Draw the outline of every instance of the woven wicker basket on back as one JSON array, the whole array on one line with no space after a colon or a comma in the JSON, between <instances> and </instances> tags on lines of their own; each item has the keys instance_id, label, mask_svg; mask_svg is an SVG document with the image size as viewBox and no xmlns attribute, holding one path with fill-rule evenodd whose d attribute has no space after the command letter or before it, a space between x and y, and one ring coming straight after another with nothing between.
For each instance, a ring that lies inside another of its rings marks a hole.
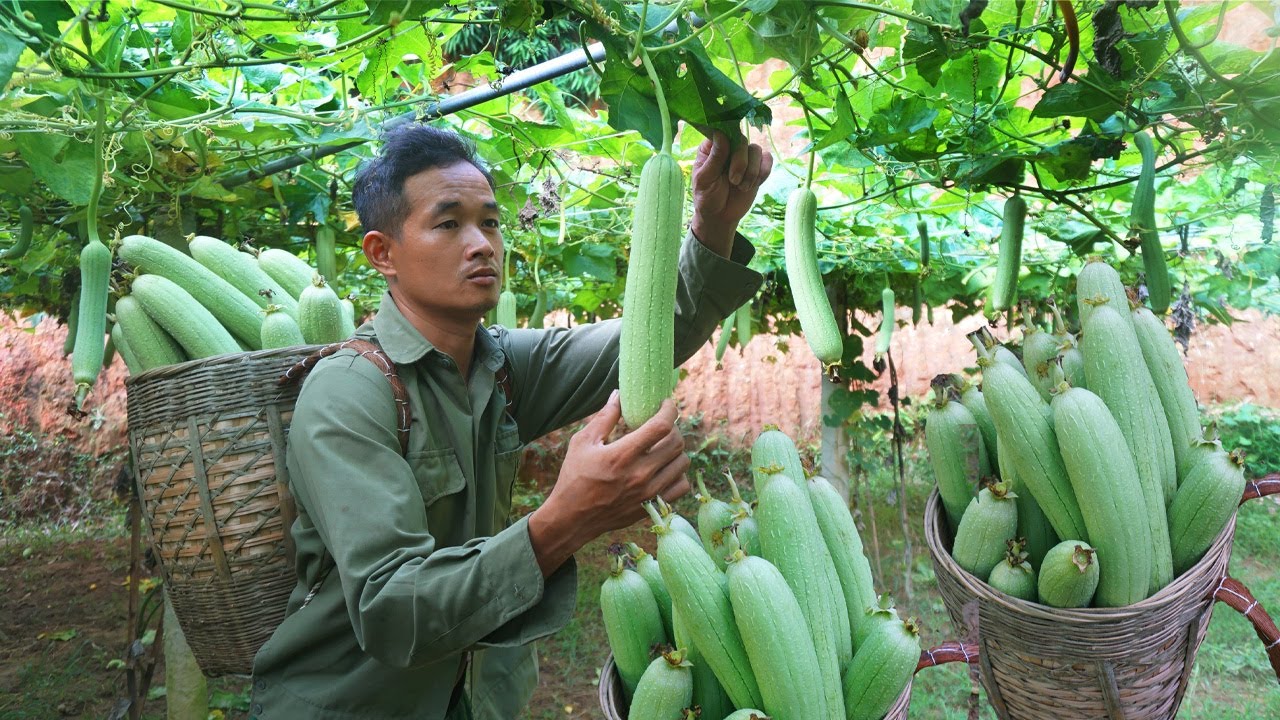
<instances>
[{"instance_id":1,"label":"woven wicker basket on back","mask_svg":"<svg viewBox=\"0 0 1280 720\"><path fill-rule=\"evenodd\" d=\"M288 597L295 584L289 528L294 516L284 461L288 426L300 386L279 387L277 382L284 371L318 347L303 346L284 349L231 354L168 366L132 377L127 381L129 438L145 526L175 612L200 667L209 676L251 672L253 656L283 618Z\"/></svg>"},{"instance_id":2,"label":"woven wicker basket on back","mask_svg":"<svg viewBox=\"0 0 1280 720\"><path fill-rule=\"evenodd\" d=\"M1227 570L1235 527L1234 516L1198 564L1152 597L1127 607L1062 610L1016 599L997 591L960 568L950 555L951 540L936 489L929 499L925 516L925 534L943 600L959 633L980 647L982 680L996 713L1003 720L1095 720L1169 720L1175 716L1184 695L1197 650L1203 640ZM1258 607L1258 617L1249 616L1262 636L1264 630L1258 625L1265 612Z\"/></svg>"},{"instance_id":3,"label":"woven wicker basket on back","mask_svg":"<svg viewBox=\"0 0 1280 720\"><path fill-rule=\"evenodd\" d=\"M599 685L599 701L606 720L626 720L628 713L628 704L623 695L621 682L611 653L606 660ZM976 646L952 642L948 642L924 652L916 668L916 673L925 668L952 662L962 662L975 663L979 660ZM913 683L909 683L886 714L883 720L907 720Z\"/></svg>"}]
</instances>

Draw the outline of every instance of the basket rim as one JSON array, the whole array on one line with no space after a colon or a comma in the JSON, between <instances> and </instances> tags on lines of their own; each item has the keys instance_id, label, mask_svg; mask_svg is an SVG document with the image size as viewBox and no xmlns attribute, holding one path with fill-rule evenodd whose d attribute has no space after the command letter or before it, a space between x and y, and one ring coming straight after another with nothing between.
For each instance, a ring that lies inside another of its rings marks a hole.
<instances>
[{"instance_id":1,"label":"basket rim","mask_svg":"<svg viewBox=\"0 0 1280 720\"><path fill-rule=\"evenodd\" d=\"M993 588L958 565L944 546L939 528L941 520L939 491L935 486L928 500L924 518L926 543L935 562L953 576L972 593L1009 611L1050 621L1084 625L1091 625L1099 622L1130 620L1141 616L1155 608L1166 606L1190 594L1198 597L1204 593L1193 587L1207 571L1208 559L1215 556L1221 545L1230 544L1236 520L1235 512L1201 559L1190 569L1180 575L1155 594L1136 603L1121 607L1097 608L1055 608L1013 597Z\"/></svg>"},{"instance_id":2,"label":"basket rim","mask_svg":"<svg viewBox=\"0 0 1280 720\"><path fill-rule=\"evenodd\" d=\"M126 378L126 388L145 382L169 378L200 367L225 365L242 362L310 354L321 349L324 345L305 344L287 347L222 354L161 366Z\"/></svg>"}]
</instances>

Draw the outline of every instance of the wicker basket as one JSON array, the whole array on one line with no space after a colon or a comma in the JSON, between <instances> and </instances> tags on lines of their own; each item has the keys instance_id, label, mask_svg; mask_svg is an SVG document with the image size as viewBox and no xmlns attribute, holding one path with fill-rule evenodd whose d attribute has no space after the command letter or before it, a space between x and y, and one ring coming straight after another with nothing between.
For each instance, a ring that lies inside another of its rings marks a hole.
<instances>
[{"instance_id":1,"label":"wicker basket","mask_svg":"<svg viewBox=\"0 0 1280 720\"><path fill-rule=\"evenodd\" d=\"M203 672L209 676L251 672L253 656L284 617L288 597L295 584L289 527L294 517L284 461L288 426L299 388L297 383L281 389L276 383L285 370L319 347L300 347L225 355L163 367L127 380L129 439L145 527L179 623Z\"/></svg>"},{"instance_id":2,"label":"wicker basket","mask_svg":"<svg viewBox=\"0 0 1280 720\"><path fill-rule=\"evenodd\" d=\"M945 524L938 493L935 489L925 511L925 534L943 600L959 633L980 647L982 680L995 711L1002 720L1078 719L1168 720L1175 716L1186 689L1195 656L1205 634L1226 574L1235 527L1234 516L1199 563L1153 596L1128 607L1069 610L1056 609L1006 596L960 568L950 555L951 536Z\"/></svg>"},{"instance_id":3,"label":"wicker basket","mask_svg":"<svg viewBox=\"0 0 1280 720\"><path fill-rule=\"evenodd\" d=\"M600 704L606 720L626 720L628 704L622 693L621 680L616 670L612 654L606 660L599 685L599 696ZM922 653L915 672L924 668L952 662L962 661L973 663L978 661L977 647L951 641ZM907 720L912 687L910 681L907 686L884 717L884 720Z\"/></svg>"}]
</instances>

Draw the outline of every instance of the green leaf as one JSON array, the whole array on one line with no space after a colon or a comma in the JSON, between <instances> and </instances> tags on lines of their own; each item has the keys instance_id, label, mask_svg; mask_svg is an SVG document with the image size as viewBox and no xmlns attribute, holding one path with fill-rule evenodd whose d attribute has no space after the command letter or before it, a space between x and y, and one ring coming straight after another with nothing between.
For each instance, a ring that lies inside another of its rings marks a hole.
<instances>
[{"instance_id":1,"label":"green leaf","mask_svg":"<svg viewBox=\"0 0 1280 720\"><path fill-rule=\"evenodd\" d=\"M4 88L8 83L17 65L18 60L26 46L21 40L9 33L0 30L0 89Z\"/></svg>"},{"instance_id":2,"label":"green leaf","mask_svg":"<svg viewBox=\"0 0 1280 720\"><path fill-rule=\"evenodd\" d=\"M1093 87L1075 81L1063 84L1057 84L1047 90L1033 110L1032 116L1052 118L1063 117L1085 117L1098 122L1102 122L1115 113L1120 112L1123 108L1117 101L1107 94ZM1093 72L1087 77L1096 77Z\"/></svg>"},{"instance_id":3,"label":"green leaf","mask_svg":"<svg viewBox=\"0 0 1280 720\"><path fill-rule=\"evenodd\" d=\"M47 633L41 633L39 637L43 639L47 639L60 642L64 642L69 641L77 637L78 632L74 629L65 630Z\"/></svg>"},{"instance_id":4,"label":"green leaf","mask_svg":"<svg viewBox=\"0 0 1280 720\"><path fill-rule=\"evenodd\" d=\"M584 243L566 249L563 260L565 271L571 275L592 277L607 282L612 282L618 279L618 271L612 247L593 243Z\"/></svg>"},{"instance_id":5,"label":"green leaf","mask_svg":"<svg viewBox=\"0 0 1280 720\"><path fill-rule=\"evenodd\" d=\"M824 149L839 141L845 140L856 133L858 129L857 117L850 104L849 99L843 85L837 85L838 91L836 102L836 115L835 120L814 145L812 151L816 152Z\"/></svg>"},{"instance_id":6,"label":"green leaf","mask_svg":"<svg viewBox=\"0 0 1280 720\"><path fill-rule=\"evenodd\" d=\"M446 4L446 0L367 0L369 15L364 22L369 25L382 25L387 24L396 25L404 21L414 21Z\"/></svg>"},{"instance_id":7,"label":"green leaf","mask_svg":"<svg viewBox=\"0 0 1280 720\"><path fill-rule=\"evenodd\" d=\"M75 205L87 205L92 189L93 177L96 170L93 145L77 141L72 142L70 137L54 134L21 133L14 136L15 143L37 179L45 183L52 192Z\"/></svg>"},{"instance_id":8,"label":"green leaf","mask_svg":"<svg viewBox=\"0 0 1280 720\"><path fill-rule=\"evenodd\" d=\"M187 188L186 192L191 196L204 199L230 203L238 201L239 197L236 193L224 187L211 177L202 175L193 185Z\"/></svg>"},{"instance_id":9,"label":"green leaf","mask_svg":"<svg viewBox=\"0 0 1280 720\"><path fill-rule=\"evenodd\" d=\"M175 54L183 53L190 46L193 35L193 27L195 23L194 14L188 11L179 11L171 26L170 35L170 45Z\"/></svg>"}]
</instances>

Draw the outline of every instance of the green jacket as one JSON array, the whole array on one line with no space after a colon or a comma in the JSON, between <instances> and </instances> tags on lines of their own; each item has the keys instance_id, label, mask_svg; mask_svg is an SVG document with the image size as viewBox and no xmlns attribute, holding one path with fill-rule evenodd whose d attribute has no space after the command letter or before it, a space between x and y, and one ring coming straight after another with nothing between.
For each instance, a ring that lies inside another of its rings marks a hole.
<instances>
[{"instance_id":1,"label":"green jacket","mask_svg":"<svg viewBox=\"0 0 1280 720\"><path fill-rule=\"evenodd\" d=\"M558 631L571 619L576 599L576 564L571 560L544 581L531 548L526 519L510 519L512 489L523 444L599 410L617 383L618 319L565 329L478 329L470 382L463 378L453 360L426 342L385 294L378 314L356 332L358 337L375 337L395 364L408 390L412 412L409 452L403 457L395 431L395 414L389 382L373 364L346 350L319 363L306 380L292 418L286 468L299 515L292 527L298 579L283 622L255 657L251 717L260 720L347 720L358 718L437 720L444 718L465 652L473 653L465 687L476 719L513 720L527 703L538 682L534 641ZM729 261L688 236L681 252L676 309L676 353L681 362L696 352L720 322L756 292L762 277L746 267L754 249L739 236ZM511 368L511 407L494 376L505 363ZM313 599L303 607L305 596L323 575Z\"/></svg>"}]
</instances>

